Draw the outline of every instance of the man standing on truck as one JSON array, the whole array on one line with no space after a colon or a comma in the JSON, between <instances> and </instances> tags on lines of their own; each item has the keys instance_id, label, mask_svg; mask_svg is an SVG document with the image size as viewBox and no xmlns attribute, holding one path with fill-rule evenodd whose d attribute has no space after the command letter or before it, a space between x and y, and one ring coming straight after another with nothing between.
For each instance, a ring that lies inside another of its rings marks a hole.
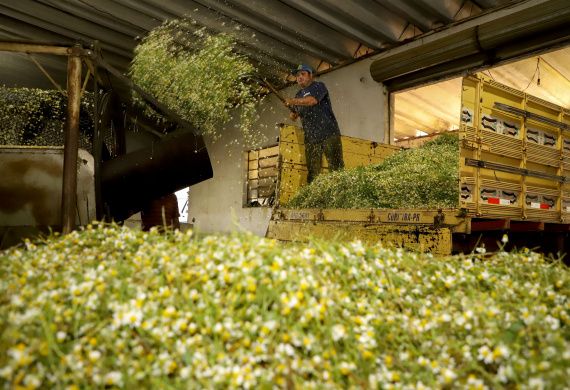
<instances>
[{"instance_id":1,"label":"man standing on truck","mask_svg":"<svg viewBox=\"0 0 570 390\"><path fill-rule=\"evenodd\" d=\"M321 170L323 152L326 157L330 171L344 168L340 130L335 116L333 112L329 93L324 83L313 80L313 71L308 65L300 65L291 73L297 77L297 83L302 89L296 93L295 98L285 99L283 103L288 107L297 109L290 113L290 118L296 122L300 116L304 133L305 143L305 153L308 171L307 183L311 183Z\"/></svg>"}]
</instances>

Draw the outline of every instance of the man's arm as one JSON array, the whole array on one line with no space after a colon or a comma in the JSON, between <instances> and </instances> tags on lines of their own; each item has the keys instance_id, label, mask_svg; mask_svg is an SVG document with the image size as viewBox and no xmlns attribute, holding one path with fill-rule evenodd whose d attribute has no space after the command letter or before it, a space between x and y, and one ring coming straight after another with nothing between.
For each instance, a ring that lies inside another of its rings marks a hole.
<instances>
[{"instance_id":1,"label":"man's arm","mask_svg":"<svg viewBox=\"0 0 570 390\"><path fill-rule=\"evenodd\" d=\"M301 106L308 107L316 105L318 102L316 98L312 96L304 96L306 97L298 98L293 98L285 99L283 103L284 105L288 107L295 106Z\"/></svg>"}]
</instances>

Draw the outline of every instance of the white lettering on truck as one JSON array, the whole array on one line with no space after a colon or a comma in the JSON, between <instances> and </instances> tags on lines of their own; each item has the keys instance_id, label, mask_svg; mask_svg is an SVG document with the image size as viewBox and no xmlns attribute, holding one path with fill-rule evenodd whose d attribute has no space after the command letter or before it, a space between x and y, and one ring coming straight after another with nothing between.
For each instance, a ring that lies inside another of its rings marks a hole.
<instances>
[{"instance_id":1,"label":"white lettering on truck","mask_svg":"<svg viewBox=\"0 0 570 390\"><path fill-rule=\"evenodd\" d=\"M420 220L420 213L388 213L388 214L387 218L389 222L419 222Z\"/></svg>"}]
</instances>

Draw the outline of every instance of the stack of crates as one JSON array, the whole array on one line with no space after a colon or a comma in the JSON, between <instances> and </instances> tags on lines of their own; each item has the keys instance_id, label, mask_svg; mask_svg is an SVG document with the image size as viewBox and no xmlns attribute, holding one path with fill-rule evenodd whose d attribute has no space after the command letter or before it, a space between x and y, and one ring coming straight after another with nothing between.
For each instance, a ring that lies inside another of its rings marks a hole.
<instances>
[{"instance_id":1,"label":"stack of crates","mask_svg":"<svg viewBox=\"0 0 570 390\"><path fill-rule=\"evenodd\" d=\"M246 152L246 165L247 171L245 175L245 189L244 194L246 198L244 202L251 205L257 202L258 205L268 205L273 202L276 192L276 185L278 176L279 145L276 145L262 149Z\"/></svg>"}]
</instances>

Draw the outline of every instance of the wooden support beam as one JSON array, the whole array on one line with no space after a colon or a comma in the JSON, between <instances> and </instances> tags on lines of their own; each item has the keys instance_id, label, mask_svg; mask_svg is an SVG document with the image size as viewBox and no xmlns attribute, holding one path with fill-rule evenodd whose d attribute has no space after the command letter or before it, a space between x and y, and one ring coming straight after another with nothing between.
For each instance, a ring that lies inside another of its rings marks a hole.
<instances>
[{"instance_id":1,"label":"wooden support beam","mask_svg":"<svg viewBox=\"0 0 570 390\"><path fill-rule=\"evenodd\" d=\"M482 221L473 221L471 224L471 231L481 231L502 230L509 230L510 226L510 220L484 220Z\"/></svg>"},{"instance_id":2,"label":"wooden support beam","mask_svg":"<svg viewBox=\"0 0 570 390\"><path fill-rule=\"evenodd\" d=\"M89 81L89 76L90 78L91 73L90 69L87 69L87 71L82 88L81 87L80 97L82 98L86 89L88 81Z\"/></svg>"},{"instance_id":3,"label":"wooden support beam","mask_svg":"<svg viewBox=\"0 0 570 390\"><path fill-rule=\"evenodd\" d=\"M80 99L81 83L81 75L82 71L81 60L80 56L69 56L68 61L67 90L68 99L66 112L65 133L64 158L62 193L61 222L64 235L70 233L74 227L76 216L77 190L77 171L79 132Z\"/></svg>"},{"instance_id":4,"label":"wooden support beam","mask_svg":"<svg viewBox=\"0 0 570 390\"><path fill-rule=\"evenodd\" d=\"M36 65L52 83L57 90L64 96L67 97L66 92L62 90L62 89L49 74L33 56L29 53L27 53L27 54Z\"/></svg>"},{"instance_id":5,"label":"wooden support beam","mask_svg":"<svg viewBox=\"0 0 570 390\"><path fill-rule=\"evenodd\" d=\"M519 222L511 221L510 223L510 227L509 231L512 232L533 232L544 231L545 229L545 223L543 222Z\"/></svg>"},{"instance_id":6,"label":"wooden support beam","mask_svg":"<svg viewBox=\"0 0 570 390\"><path fill-rule=\"evenodd\" d=\"M93 74L94 112L94 124L93 147L92 149L94 158L94 176L95 192L96 214L96 219L100 221L103 220L104 212L104 205L101 190L101 169L102 157L103 137L101 137L100 114L100 102L99 85L104 85L100 80L97 64L92 64L89 59L83 58L89 70ZM100 47L99 42L97 39L93 45L93 54L96 56L100 56Z\"/></svg>"},{"instance_id":7,"label":"wooden support beam","mask_svg":"<svg viewBox=\"0 0 570 390\"><path fill-rule=\"evenodd\" d=\"M47 45L31 44L27 43L5 42L0 41L0 51L18 52L25 53L50 54L67 56L74 55L74 49L69 47Z\"/></svg>"},{"instance_id":8,"label":"wooden support beam","mask_svg":"<svg viewBox=\"0 0 570 390\"><path fill-rule=\"evenodd\" d=\"M110 85L108 81L102 79L96 71L96 67L89 58L83 57L83 60L87 67L94 76L95 77L98 84L102 86L108 91L114 90L113 89L111 85ZM99 55L95 53L97 53L94 48L94 54L92 55ZM98 47L98 41L96 41L96 47Z\"/></svg>"}]
</instances>

